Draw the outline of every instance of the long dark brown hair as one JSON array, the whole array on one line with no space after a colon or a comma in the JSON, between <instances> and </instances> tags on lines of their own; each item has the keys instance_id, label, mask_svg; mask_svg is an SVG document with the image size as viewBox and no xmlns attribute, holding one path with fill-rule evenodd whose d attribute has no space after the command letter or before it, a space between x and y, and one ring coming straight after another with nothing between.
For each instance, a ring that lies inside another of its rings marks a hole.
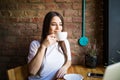
<instances>
[{"instance_id":1,"label":"long dark brown hair","mask_svg":"<svg viewBox=\"0 0 120 80\"><path fill-rule=\"evenodd\" d=\"M62 15L57 12L53 11L51 11L47 13L44 19L43 24L42 33L41 38L41 42L46 38L49 33L50 25L50 23L53 17L56 16L57 16L61 19L62 23L63 30L62 31L64 30L64 20L62 16Z\"/></svg>"},{"instance_id":2,"label":"long dark brown hair","mask_svg":"<svg viewBox=\"0 0 120 80\"><path fill-rule=\"evenodd\" d=\"M50 25L50 23L53 17L56 16L57 16L61 19L62 23L62 27L63 27L62 31L64 31L64 20L62 16L62 15L57 12L53 11L51 11L47 13L44 19L43 24L42 32L41 39L41 43L42 43L49 33ZM68 57L67 56L67 51L64 41L60 41L62 42L59 42L59 44L61 47L63 51L64 55L67 61Z\"/></svg>"}]
</instances>

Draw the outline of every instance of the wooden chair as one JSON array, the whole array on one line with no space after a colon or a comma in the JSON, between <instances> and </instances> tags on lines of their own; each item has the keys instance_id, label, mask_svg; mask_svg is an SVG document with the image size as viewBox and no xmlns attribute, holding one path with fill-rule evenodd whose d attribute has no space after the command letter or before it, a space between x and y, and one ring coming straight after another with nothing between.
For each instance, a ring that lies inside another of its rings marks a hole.
<instances>
[{"instance_id":1,"label":"wooden chair","mask_svg":"<svg viewBox=\"0 0 120 80\"><path fill-rule=\"evenodd\" d=\"M10 69L7 71L8 77L9 80L27 80L28 76L28 66L26 65L22 66L20 66Z\"/></svg>"}]
</instances>

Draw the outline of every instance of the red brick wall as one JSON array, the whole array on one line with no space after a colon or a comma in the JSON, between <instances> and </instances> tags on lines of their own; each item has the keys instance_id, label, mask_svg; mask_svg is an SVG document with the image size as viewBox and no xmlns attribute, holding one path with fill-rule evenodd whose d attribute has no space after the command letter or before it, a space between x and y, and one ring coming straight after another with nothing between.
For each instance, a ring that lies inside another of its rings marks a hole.
<instances>
[{"instance_id":1,"label":"red brick wall","mask_svg":"<svg viewBox=\"0 0 120 80\"><path fill-rule=\"evenodd\" d=\"M72 54L73 64L84 64L84 61L85 47L81 47L78 43L78 40L81 36L81 25L82 19L81 15L82 7L82 0L1 0L0 3L0 80L6 80L6 70L20 65L26 64L27 60L28 51L30 42L35 39L39 39L41 35L41 31L43 19L46 13L52 10L57 11L62 14L65 20L65 30L69 32L68 36L69 42L70 40ZM102 42L103 37L102 32L103 34L102 15L102 4L101 0L86 0L86 36L89 38L90 42L95 39L96 39L98 48L99 48L98 55L99 53L99 62L102 63L102 52L103 40Z\"/></svg>"}]
</instances>

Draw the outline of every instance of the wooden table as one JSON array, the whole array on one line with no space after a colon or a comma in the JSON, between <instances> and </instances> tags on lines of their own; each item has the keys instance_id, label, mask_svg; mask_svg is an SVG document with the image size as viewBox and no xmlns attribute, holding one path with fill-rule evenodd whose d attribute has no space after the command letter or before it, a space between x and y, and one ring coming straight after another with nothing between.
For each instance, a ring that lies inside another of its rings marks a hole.
<instances>
[{"instance_id":1,"label":"wooden table","mask_svg":"<svg viewBox=\"0 0 120 80\"><path fill-rule=\"evenodd\" d=\"M77 65L73 65L69 68L68 73L72 73L81 74L84 78L84 80L102 80L102 78L98 78L88 77L87 74L89 72L98 73L102 73L103 74L105 70L106 69L102 66L99 66L95 68L87 68L84 66Z\"/></svg>"}]
</instances>

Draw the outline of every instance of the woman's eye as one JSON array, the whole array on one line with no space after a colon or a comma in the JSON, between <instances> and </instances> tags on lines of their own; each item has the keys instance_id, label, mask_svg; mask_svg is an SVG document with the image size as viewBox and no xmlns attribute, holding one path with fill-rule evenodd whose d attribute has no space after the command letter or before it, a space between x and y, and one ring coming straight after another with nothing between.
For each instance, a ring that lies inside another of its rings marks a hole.
<instances>
[{"instance_id":1,"label":"woman's eye","mask_svg":"<svg viewBox=\"0 0 120 80\"><path fill-rule=\"evenodd\" d=\"M51 26L58 26L56 25L58 24L52 23ZM57 25L62 26L62 23L61 23Z\"/></svg>"},{"instance_id":2,"label":"woman's eye","mask_svg":"<svg viewBox=\"0 0 120 80\"><path fill-rule=\"evenodd\" d=\"M51 24L51 26L56 26L56 24Z\"/></svg>"}]
</instances>

